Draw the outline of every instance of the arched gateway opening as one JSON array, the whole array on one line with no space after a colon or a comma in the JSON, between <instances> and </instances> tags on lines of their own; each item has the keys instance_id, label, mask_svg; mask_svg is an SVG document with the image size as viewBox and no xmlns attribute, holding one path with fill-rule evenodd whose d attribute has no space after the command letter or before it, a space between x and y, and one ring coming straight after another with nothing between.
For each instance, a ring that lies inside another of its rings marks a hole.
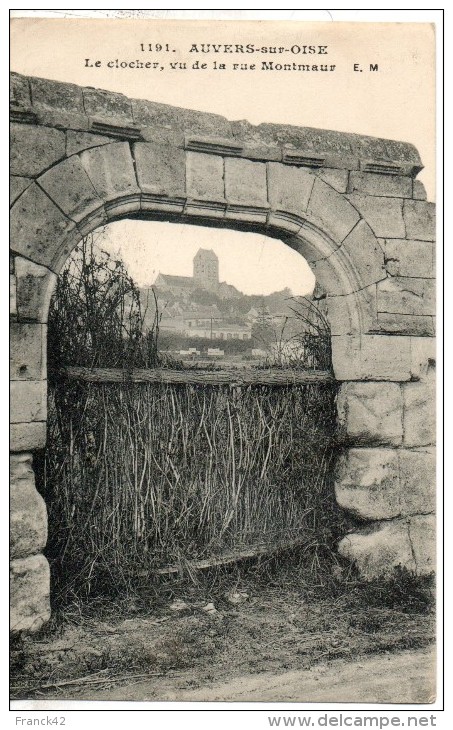
<instances>
[{"instance_id":1,"label":"arched gateway opening","mask_svg":"<svg viewBox=\"0 0 453 730\"><path fill-rule=\"evenodd\" d=\"M197 125L189 118L188 129L181 129L181 122L159 123L159 105L142 101L133 125L125 123L124 108L136 102L117 103L119 95L99 92L97 118L75 110L85 91L68 85L39 81L32 109L29 88L38 82L14 75L11 233L13 302L11 388L13 630L36 629L49 617L48 565L41 552L46 541L46 509L34 486L32 453L46 444L46 326L49 303L58 272L80 239L102 225L125 217L186 222L262 233L281 240L302 254L317 278L330 327L333 373L340 385L337 406L345 447L336 471L337 502L368 525L340 540L339 552L355 561L363 576L389 575L398 564L420 573L432 570L433 494L433 427L419 414L431 412L434 308L432 289L433 211L414 178L421 166L417 153L410 145L343 134L267 125L240 128L221 119L222 137L211 136L217 118L197 113ZM58 98L74 96L74 112L62 118Z\"/></svg>"},{"instance_id":2,"label":"arched gateway opening","mask_svg":"<svg viewBox=\"0 0 453 730\"><path fill-rule=\"evenodd\" d=\"M188 576L203 580L203 570L226 577L265 556L266 571L276 554L295 555L304 579L319 585L337 561L334 541L346 532L333 495L332 471L336 415L335 404L336 385L331 374L329 331L324 316L310 297L315 280L303 258L278 241L255 234L188 225L129 220L110 224L75 248L60 275L50 309L48 324L48 436L44 470L36 457L37 487L47 503L49 527L45 554L50 564L54 607L79 597L144 595L159 579L167 586Z\"/></svg>"}]
</instances>

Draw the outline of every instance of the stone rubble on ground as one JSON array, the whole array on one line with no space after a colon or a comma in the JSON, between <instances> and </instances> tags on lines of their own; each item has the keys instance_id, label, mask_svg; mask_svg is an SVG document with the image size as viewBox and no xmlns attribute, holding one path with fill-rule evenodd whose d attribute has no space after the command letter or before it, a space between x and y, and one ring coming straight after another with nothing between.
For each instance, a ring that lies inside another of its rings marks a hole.
<instances>
[{"instance_id":1,"label":"stone rubble on ground","mask_svg":"<svg viewBox=\"0 0 453 730\"><path fill-rule=\"evenodd\" d=\"M211 615L218 613L218 612L213 603L209 603L205 605L202 610L208 614Z\"/></svg>"},{"instance_id":2,"label":"stone rubble on ground","mask_svg":"<svg viewBox=\"0 0 453 730\"><path fill-rule=\"evenodd\" d=\"M182 600L178 599L169 604L169 609L174 612L179 612L184 611L189 609L189 605Z\"/></svg>"},{"instance_id":3,"label":"stone rubble on ground","mask_svg":"<svg viewBox=\"0 0 453 730\"><path fill-rule=\"evenodd\" d=\"M245 592L230 592L226 594L226 598L228 602L234 605L239 604L245 601L249 598L249 594Z\"/></svg>"}]
</instances>

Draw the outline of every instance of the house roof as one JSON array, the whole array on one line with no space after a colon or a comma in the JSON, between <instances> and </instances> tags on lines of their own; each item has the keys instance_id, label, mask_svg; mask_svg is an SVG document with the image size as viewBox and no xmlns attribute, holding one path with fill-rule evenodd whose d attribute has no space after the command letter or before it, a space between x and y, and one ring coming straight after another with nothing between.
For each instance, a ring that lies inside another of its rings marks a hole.
<instances>
[{"instance_id":1,"label":"house roof","mask_svg":"<svg viewBox=\"0 0 453 730\"><path fill-rule=\"evenodd\" d=\"M193 287L193 278L184 276L170 275L159 273L158 277L156 278L156 282L159 278L162 282L162 278L168 285L176 286L187 287Z\"/></svg>"},{"instance_id":2,"label":"house roof","mask_svg":"<svg viewBox=\"0 0 453 730\"><path fill-rule=\"evenodd\" d=\"M191 310L186 310L182 312L183 319L198 319L216 317L216 318L224 316L215 305L210 306L200 306L199 308Z\"/></svg>"}]
</instances>

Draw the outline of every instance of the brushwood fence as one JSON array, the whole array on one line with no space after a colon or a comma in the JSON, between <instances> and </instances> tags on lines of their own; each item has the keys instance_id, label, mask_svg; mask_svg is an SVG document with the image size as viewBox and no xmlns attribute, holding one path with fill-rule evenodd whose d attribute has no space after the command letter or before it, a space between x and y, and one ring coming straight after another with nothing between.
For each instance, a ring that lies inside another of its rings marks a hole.
<instances>
[{"instance_id":1,"label":"brushwood fence","mask_svg":"<svg viewBox=\"0 0 453 730\"><path fill-rule=\"evenodd\" d=\"M199 371L139 370L130 373L106 369L68 368L51 382L49 401L49 447L46 454L45 479L51 529L48 551L57 585L74 594L108 591L151 579L153 575L209 566L294 545L307 552L307 560L317 560L317 548L325 546L334 504L330 477L335 416L335 386L328 372L299 372L290 370L221 372Z\"/></svg>"}]
</instances>

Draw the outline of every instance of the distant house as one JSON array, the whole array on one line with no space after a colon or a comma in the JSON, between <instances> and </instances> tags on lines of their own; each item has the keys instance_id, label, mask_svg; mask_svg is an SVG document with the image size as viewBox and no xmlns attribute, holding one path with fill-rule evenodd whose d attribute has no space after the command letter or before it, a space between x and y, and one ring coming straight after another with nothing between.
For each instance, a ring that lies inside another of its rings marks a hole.
<instances>
[{"instance_id":1,"label":"distant house","mask_svg":"<svg viewBox=\"0 0 453 730\"><path fill-rule=\"evenodd\" d=\"M205 339L219 339L226 340L237 339L246 340L251 339L251 325L240 322L233 322L217 317L202 317L196 312L184 316L184 335Z\"/></svg>"},{"instance_id":2,"label":"distant house","mask_svg":"<svg viewBox=\"0 0 453 730\"><path fill-rule=\"evenodd\" d=\"M246 320L252 323L257 322L260 316L260 311L256 308L252 306L245 316Z\"/></svg>"},{"instance_id":3,"label":"distant house","mask_svg":"<svg viewBox=\"0 0 453 730\"><path fill-rule=\"evenodd\" d=\"M231 340L231 339L250 340L252 336L251 327L248 323L222 321L213 323L212 334L212 339Z\"/></svg>"},{"instance_id":4,"label":"distant house","mask_svg":"<svg viewBox=\"0 0 453 730\"><path fill-rule=\"evenodd\" d=\"M191 330L200 327L205 327L210 326L212 322L222 321L223 317L216 305L208 306L203 306L199 305L192 310L183 312L181 316L184 323L184 328L187 330Z\"/></svg>"},{"instance_id":5,"label":"distant house","mask_svg":"<svg viewBox=\"0 0 453 730\"><path fill-rule=\"evenodd\" d=\"M184 334L184 323L182 317L176 314L164 312L161 317L159 327L162 332L170 332L176 334Z\"/></svg>"},{"instance_id":6,"label":"distant house","mask_svg":"<svg viewBox=\"0 0 453 730\"><path fill-rule=\"evenodd\" d=\"M232 285L225 282L220 282L217 288L215 293L222 299L226 300L231 299L237 299L243 296L241 292L237 288Z\"/></svg>"}]
</instances>

